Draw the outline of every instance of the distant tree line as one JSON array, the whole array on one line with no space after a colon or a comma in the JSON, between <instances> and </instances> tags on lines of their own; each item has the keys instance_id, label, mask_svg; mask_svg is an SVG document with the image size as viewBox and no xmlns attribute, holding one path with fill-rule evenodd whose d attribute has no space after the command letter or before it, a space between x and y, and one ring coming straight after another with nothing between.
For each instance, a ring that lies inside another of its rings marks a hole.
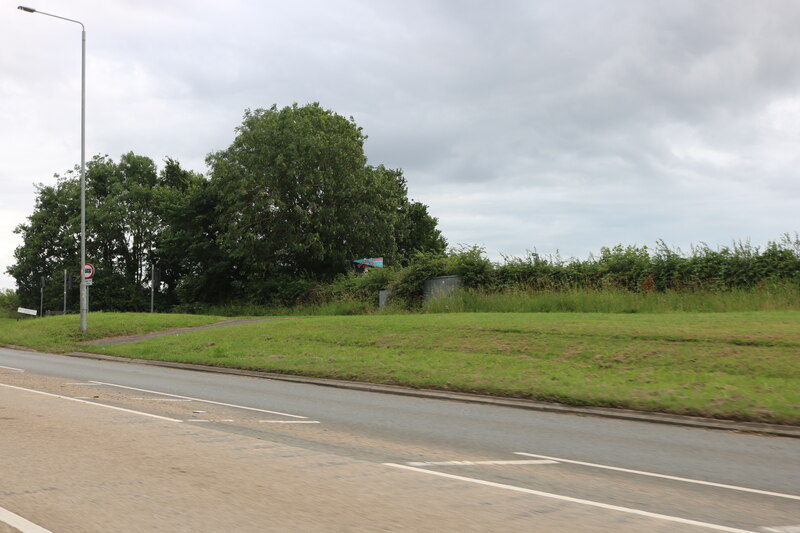
<instances>
[{"instance_id":1,"label":"distant tree line","mask_svg":"<svg viewBox=\"0 0 800 533\"><path fill-rule=\"evenodd\" d=\"M230 147L207 156L208 177L185 169L176 160L167 158L159 170L151 158L129 152L116 161L106 156L96 156L86 164L87 261L97 268L89 295L92 310L128 311L149 309L153 264L158 274L156 308L163 311L182 305L242 302L263 304L295 302L313 284L330 281L351 269L351 260L382 255L387 264L404 265L417 253L443 253L447 245L425 205L410 200L402 170L368 165L363 146L366 137L354 122L316 104L247 111ZM63 271L77 276L80 262L80 187L78 167L55 177L55 184L38 184L34 213L15 230L23 239L7 272L16 279L19 302L37 308L43 283L45 309L60 310L63 304ZM77 282L68 294L68 310L78 309Z\"/></svg>"}]
</instances>

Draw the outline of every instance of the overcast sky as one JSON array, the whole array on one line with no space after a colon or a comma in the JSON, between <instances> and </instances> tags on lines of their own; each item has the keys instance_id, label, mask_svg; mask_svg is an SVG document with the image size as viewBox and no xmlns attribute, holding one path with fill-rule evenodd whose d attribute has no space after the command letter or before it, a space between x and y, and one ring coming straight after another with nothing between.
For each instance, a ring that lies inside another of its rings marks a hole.
<instances>
[{"instance_id":1,"label":"overcast sky","mask_svg":"<svg viewBox=\"0 0 800 533\"><path fill-rule=\"evenodd\" d=\"M691 244L729 245L736 239L762 245L800 229L800 1L673 0L381 1L155 0L0 0L0 288L14 288L14 281L5 273L21 240L12 231L32 213L36 183L54 184L53 176L80 163L80 25L17 10L18 1L42 11L82 21L87 28L87 159L96 154L120 155L130 151L153 158L160 167L165 157L175 158L186 168L206 173L205 156L230 144L245 109L314 102L354 120L364 129L369 163L404 169L411 197L428 205L450 244L480 244L494 260L530 251L582 258L614 244L654 245L658 238L687 252Z\"/></svg>"}]
</instances>

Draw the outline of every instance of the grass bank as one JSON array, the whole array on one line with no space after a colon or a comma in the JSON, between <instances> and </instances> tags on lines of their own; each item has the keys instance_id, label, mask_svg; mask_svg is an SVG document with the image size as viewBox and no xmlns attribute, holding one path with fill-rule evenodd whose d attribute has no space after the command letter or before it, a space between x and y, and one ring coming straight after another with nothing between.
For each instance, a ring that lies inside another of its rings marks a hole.
<instances>
[{"instance_id":1,"label":"grass bank","mask_svg":"<svg viewBox=\"0 0 800 533\"><path fill-rule=\"evenodd\" d=\"M415 314L296 318L284 321L246 324L114 346L82 346L83 350L129 357L174 361L283 373L479 393L556 402L573 405L617 407L720 418L800 425L800 312L749 312L739 313L604 314L594 313ZM119 322L132 326L129 314ZM7 342L1 328L0 341Z\"/></svg>"},{"instance_id":2,"label":"grass bank","mask_svg":"<svg viewBox=\"0 0 800 533\"><path fill-rule=\"evenodd\" d=\"M221 321L224 317L196 315L136 313L112 313L92 312L88 319L89 330L86 334L79 332L80 324L79 315L69 315L40 318L25 318L18 320L0 320L0 344L22 346L44 351L62 352L75 351L82 347L81 342L108 337L141 334L168 329L199 326Z\"/></svg>"}]
</instances>

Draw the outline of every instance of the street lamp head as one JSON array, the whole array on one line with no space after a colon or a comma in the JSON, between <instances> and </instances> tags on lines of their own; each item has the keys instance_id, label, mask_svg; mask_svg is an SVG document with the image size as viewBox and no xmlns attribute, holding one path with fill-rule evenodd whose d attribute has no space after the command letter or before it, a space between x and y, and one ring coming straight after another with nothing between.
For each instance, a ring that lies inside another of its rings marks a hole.
<instances>
[{"instance_id":1,"label":"street lamp head","mask_svg":"<svg viewBox=\"0 0 800 533\"><path fill-rule=\"evenodd\" d=\"M18 6L18 9L29 13L34 13L37 11L33 8L32 8L24 6Z\"/></svg>"}]
</instances>

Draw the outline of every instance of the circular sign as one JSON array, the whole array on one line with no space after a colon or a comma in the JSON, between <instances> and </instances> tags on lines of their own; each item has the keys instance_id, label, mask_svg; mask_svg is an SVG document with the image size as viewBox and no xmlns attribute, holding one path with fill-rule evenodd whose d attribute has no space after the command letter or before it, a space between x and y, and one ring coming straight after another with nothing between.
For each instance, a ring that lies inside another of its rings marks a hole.
<instances>
[{"instance_id":1,"label":"circular sign","mask_svg":"<svg viewBox=\"0 0 800 533\"><path fill-rule=\"evenodd\" d=\"M92 279L95 273L95 268L92 264L86 263L84 266L83 271L83 275L84 279Z\"/></svg>"}]
</instances>

